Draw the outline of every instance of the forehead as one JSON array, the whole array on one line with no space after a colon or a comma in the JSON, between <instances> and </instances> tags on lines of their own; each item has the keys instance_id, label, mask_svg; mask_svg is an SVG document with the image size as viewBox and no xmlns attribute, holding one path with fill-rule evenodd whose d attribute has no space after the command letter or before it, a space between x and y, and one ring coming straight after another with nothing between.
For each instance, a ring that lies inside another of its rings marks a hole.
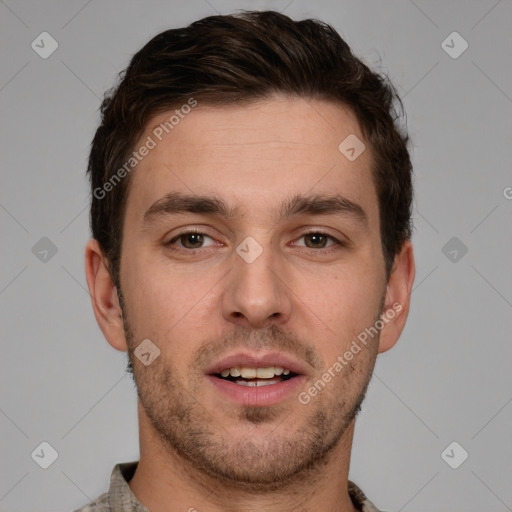
<instances>
[{"instance_id":1,"label":"forehead","mask_svg":"<svg viewBox=\"0 0 512 512\"><path fill-rule=\"evenodd\" d=\"M357 202L366 204L370 221L376 221L376 197L370 170L371 156L369 145L353 162L339 149L344 140L364 141L356 116L346 107L326 101L278 97L272 99L235 107L201 105L200 101L191 111L178 117L173 110L155 116L150 121L136 148L150 138L155 145L136 167L130 188L128 204L140 211L173 190L189 193L216 195L234 204L245 206L249 212L251 206L263 208L284 195L311 193L339 193ZM173 124L168 122L174 114Z\"/></svg>"},{"instance_id":2,"label":"forehead","mask_svg":"<svg viewBox=\"0 0 512 512\"><path fill-rule=\"evenodd\" d=\"M156 153L163 153L168 148L175 156L188 151L187 159L201 158L200 149L208 149L210 154L231 159L243 157L250 152L256 153L263 147L265 152L258 154L261 160L270 161L277 155L281 157L285 149L289 158L301 161L301 157L316 160L319 152L338 155L338 145L347 135L354 134L362 137L357 119L351 110L346 107L329 102L276 96L271 100L260 101L241 106L214 106L198 104L190 113L179 118L171 111L153 117L148 124L145 135L153 135L164 127L163 139ZM172 116L176 126L169 126L169 120Z\"/></svg>"}]
</instances>

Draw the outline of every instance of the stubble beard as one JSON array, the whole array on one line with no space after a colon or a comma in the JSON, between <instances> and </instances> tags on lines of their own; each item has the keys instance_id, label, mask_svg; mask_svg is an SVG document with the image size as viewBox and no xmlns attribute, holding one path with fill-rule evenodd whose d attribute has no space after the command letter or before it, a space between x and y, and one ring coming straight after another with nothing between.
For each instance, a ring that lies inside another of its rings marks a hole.
<instances>
[{"instance_id":1,"label":"stubble beard","mask_svg":"<svg viewBox=\"0 0 512 512\"><path fill-rule=\"evenodd\" d=\"M302 417L302 428L290 431L295 425L292 414L284 413L280 406L268 407L241 407L236 421L248 425L248 431L258 425L272 423L276 426L267 437L256 442L249 437L234 439L223 426L219 425L194 395L193 386L177 381L174 368L160 356L147 368L137 361L133 353L139 338L132 332L127 318L123 314L125 334L129 349L129 369L132 369L140 402L163 446L172 457L178 456L192 473L199 471L228 487L253 492L271 491L302 482L318 479L322 473L319 469L327 465L334 450L360 411L375 363L376 351L360 359L360 364L348 366L320 393L323 399L303 405L297 401L298 412ZM378 346L378 335L373 342ZM354 378L358 379L354 390ZM273 349L279 345L269 344Z\"/></svg>"}]
</instances>

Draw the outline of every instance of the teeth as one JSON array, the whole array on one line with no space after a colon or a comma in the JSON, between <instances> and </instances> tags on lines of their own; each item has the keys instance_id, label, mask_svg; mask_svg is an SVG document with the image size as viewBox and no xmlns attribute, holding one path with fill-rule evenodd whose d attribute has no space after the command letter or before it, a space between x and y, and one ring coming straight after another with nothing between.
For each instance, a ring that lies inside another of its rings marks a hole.
<instances>
[{"instance_id":1,"label":"teeth","mask_svg":"<svg viewBox=\"0 0 512 512\"><path fill-rule=\"evenodd\" d=\"M273 366L269 367L260 368L242 367L234 367L225 369L221 371L221 376L225 378L229 376L236 377L242 377L245 379L253 379L257 378L262 379L271 379L275 376L288 375L290 374L290 370L282 367L276 367Z\"/></svg>"},{"instance_id":2,"label":"teeth","mask_svg":"<svg viewBox=\"0 0 512 512\"><path fill-rule=\"evenodd\" d=\"M266 368L258 368L256 371L256 377L259 378L268 379L273 377L275 371L273 367L268 367Z\"/></svg>"},{"instance_id":3,"label":"teeth","mask_svg":"<svg viewBox=\"0 0 512 512\"><path fill-rule=\"evenodd\" d=\"M236 384L249 387L258 387L271 385L280 383L281 381L278 379L269 380L271 379L263 381L264 380L255 380L251 381L243 380L235 380Z\"/></svg>"},{"instance_id":4,"label":"teeth","mask_svg":"<svg viewBox=\"0 0 512 512\"><path fill-rule=\"evenodd\" d=\"M251 379L256 378L257 373L257 369L253 368L242 367L240 371L241 376L246 379Z\"/></svg>"}]
</instances>

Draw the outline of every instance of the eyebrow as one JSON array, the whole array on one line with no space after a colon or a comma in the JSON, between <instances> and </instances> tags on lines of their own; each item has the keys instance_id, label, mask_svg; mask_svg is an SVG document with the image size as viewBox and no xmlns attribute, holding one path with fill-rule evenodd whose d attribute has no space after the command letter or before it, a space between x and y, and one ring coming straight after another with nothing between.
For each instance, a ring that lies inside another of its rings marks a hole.
<instances>
[{"instance_id":1,"label":"eyebrow","mask_svg":"<svg viewBox=\"0 0 512 512\"><path fill-rule=\"evenodd\" d=\"M341 215L352 219L368 229L368 216L360 205L340 195L313 195L307 196L296 194L282 203L273 213L273 219L276 223L283 219L300 215ZM165 216L190 213L211 215L224 218L228 220L234 218L240 214L240 207L230 206L221 199L212 196L196 195L190 195L179 192L171 192L155 202L145 211L142 223L146 226Z\"/></svg>"}]
</instances>

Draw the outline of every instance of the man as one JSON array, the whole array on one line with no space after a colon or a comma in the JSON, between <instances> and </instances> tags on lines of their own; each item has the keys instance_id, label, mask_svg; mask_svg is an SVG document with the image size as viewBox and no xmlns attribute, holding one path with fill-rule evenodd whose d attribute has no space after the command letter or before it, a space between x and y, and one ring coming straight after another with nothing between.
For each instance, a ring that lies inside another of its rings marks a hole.
<instances>
[{"instance_id":1,"label":"man","mask_svg":"<svg viewBox=\"0 0 512 512\"><path fill-rule=\"evenodd\" d=\"M80 511L314 511L377 511L358 487L347 479L355 419L371 376L377 354L394 346L406 322L415 270L411 241L411 168L406 135L400 133L391 114L396 95L391 85L358 60L333 28L314 20L295 21L275 12L248 12L233 16L214 16L159 34L134 56L119 85L103 100L101 124L93 140L88 170L92 188L91 224L93 236L85 250L87 280L96 318L109 344L128 354L139 397L140 461L115 466L109 491Z\"/></svg>"}]
</instances>

